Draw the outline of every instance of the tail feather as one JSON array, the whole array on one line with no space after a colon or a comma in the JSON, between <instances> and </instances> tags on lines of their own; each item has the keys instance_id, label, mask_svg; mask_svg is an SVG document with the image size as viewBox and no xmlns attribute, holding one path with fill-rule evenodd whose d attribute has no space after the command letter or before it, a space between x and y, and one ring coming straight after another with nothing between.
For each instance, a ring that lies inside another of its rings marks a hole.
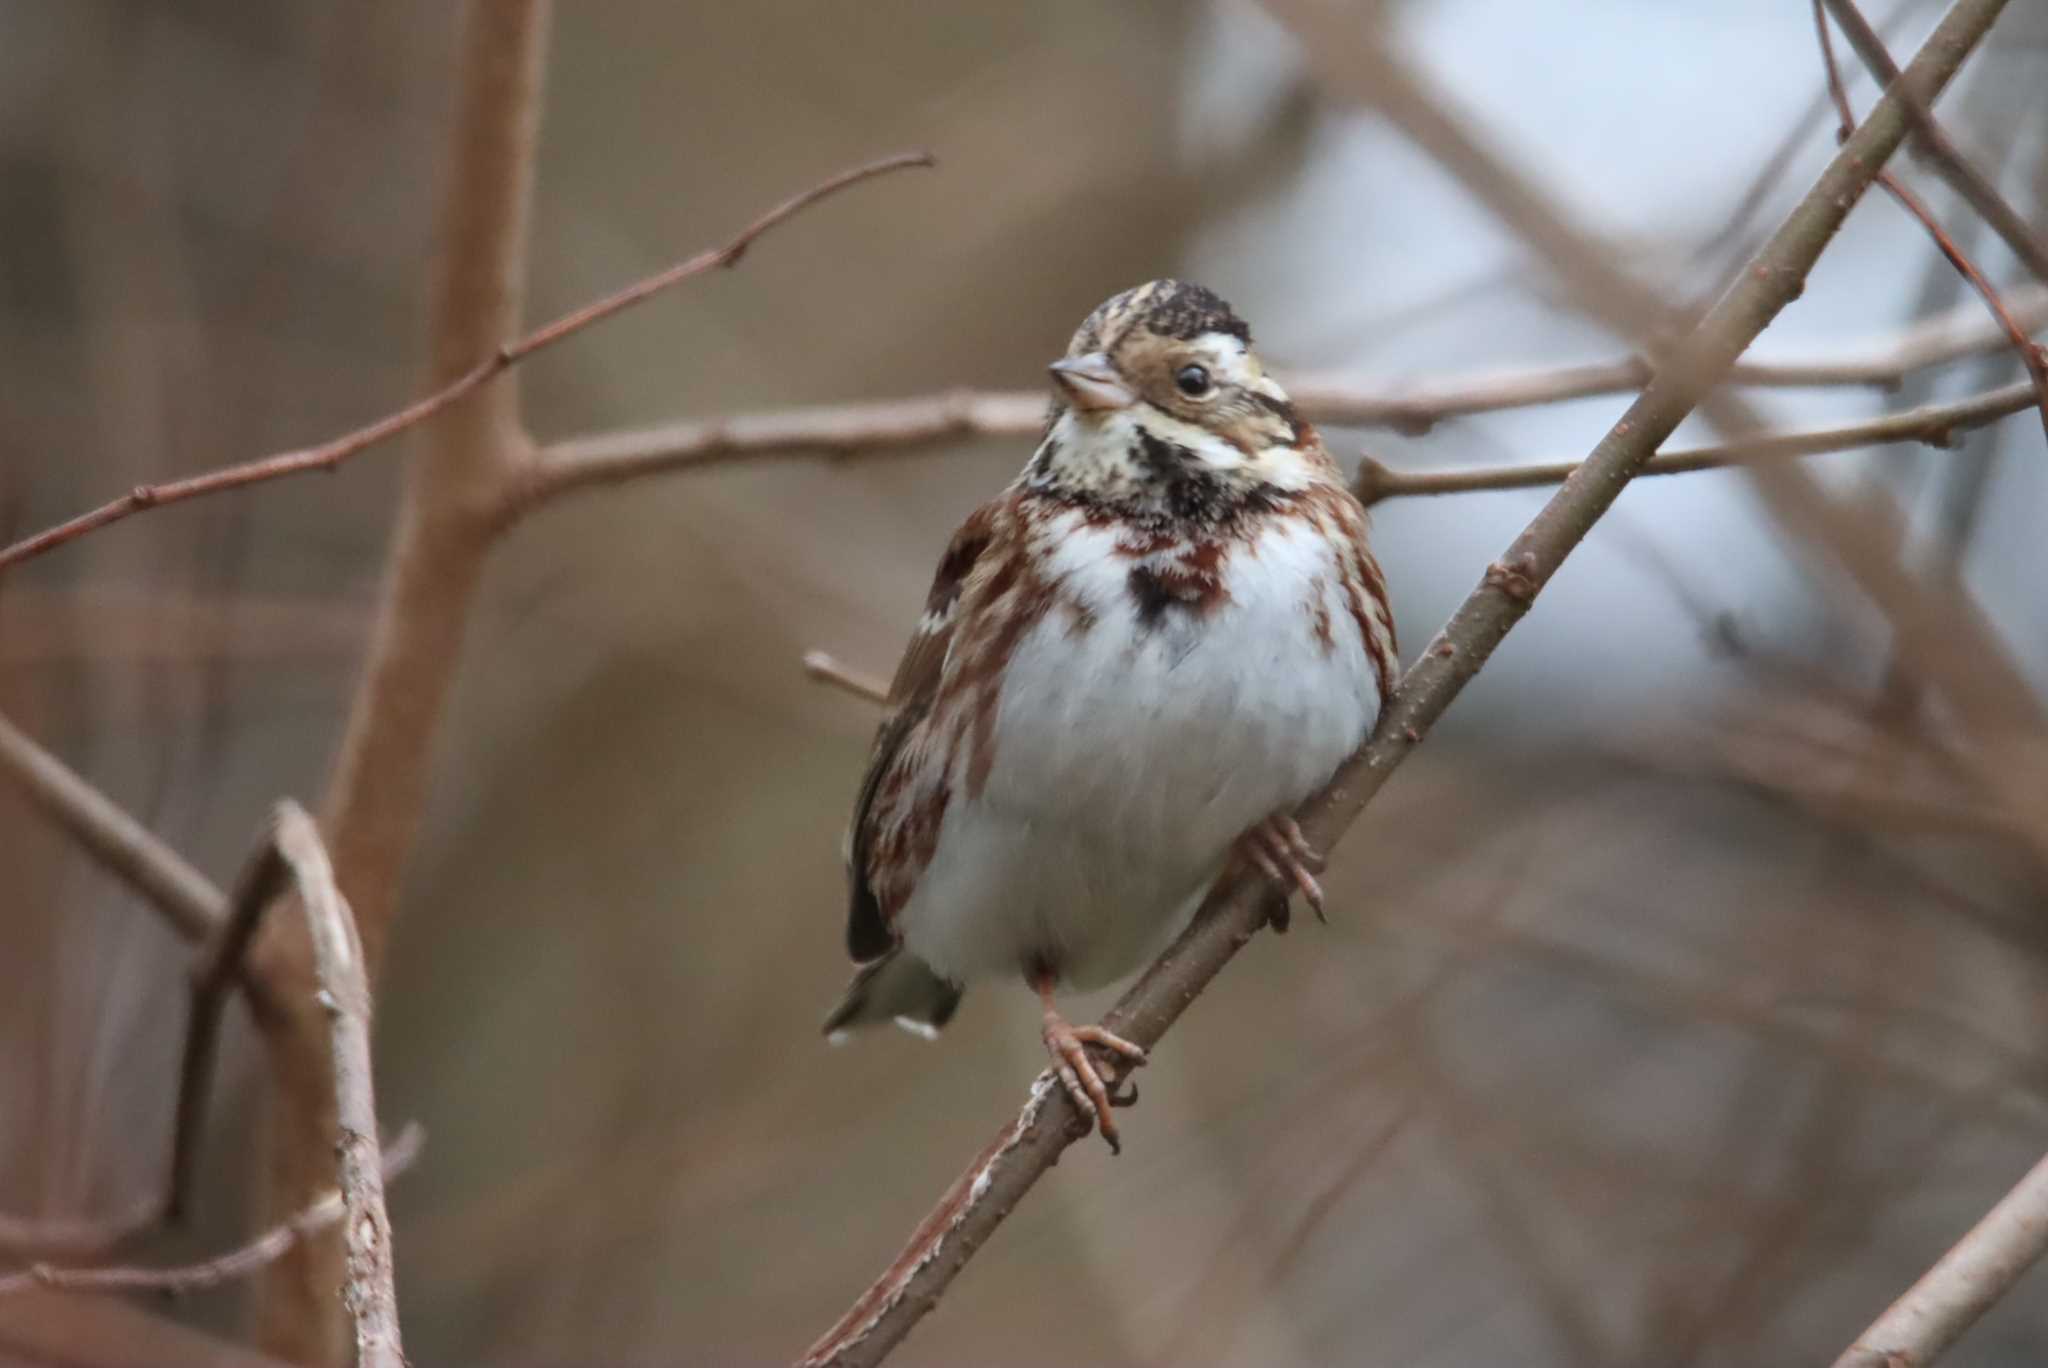
<instances>
[{"instance_id":1,"label":"tail feather","mask_svg":"<svg viewBox=\"0 0 2048 1368\"><path fill-rule=\"evenodd\" d=\"M899 947L858 969L838 1006L827 1017L821 1029L835 1043L853 1028L890 1021L914 1033L931 1039L951 1019L962 997L963 988L935 974L923 962Z\"/></svg>"}]
</instances>

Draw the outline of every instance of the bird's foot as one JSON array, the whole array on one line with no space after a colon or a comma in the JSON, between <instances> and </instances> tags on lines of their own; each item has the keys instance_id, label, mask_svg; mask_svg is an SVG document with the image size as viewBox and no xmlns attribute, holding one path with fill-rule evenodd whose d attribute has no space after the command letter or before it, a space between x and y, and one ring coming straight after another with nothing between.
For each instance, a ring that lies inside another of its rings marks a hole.
<instances>
[{"instance_id":1,"label":"bird's foot","mask_svg":"<svg viewBox=\"0 0 2048 1368\"><path fill-rule=\"evenodd\" d=\"M1071 1026L1046 999L1042 1038L1061 1084L1082 1114L1091 1116L1113 1153L1120 1153L1120 1136L1111 1112L1114 1107L1132 1105L1137 1099L1136 1085L1128 1085L1126 1092L1113 1091L1089 1050L1091 1046L1129 1061L1134 1066L1144 1065L1148 1056L1143 1048L1097 1025Z\"/></svg>"},{"instance_id":2,"label":"bird's foot","mask_svg":"<svg viewBox=\"0 0 2048 1368\"><path fill-rule=\"evenodd\" d=\"M1310 844L1291 815L1276 814L1246 831L1236 845L1242 858L1277 888L1284 897L1299 891L1320 922L1327 922L1323 891L1315 875L1326 867L1324 859ZM1278 929L1285 930L1284 919L1278 923Z\"/></svg>"}]
</instances>

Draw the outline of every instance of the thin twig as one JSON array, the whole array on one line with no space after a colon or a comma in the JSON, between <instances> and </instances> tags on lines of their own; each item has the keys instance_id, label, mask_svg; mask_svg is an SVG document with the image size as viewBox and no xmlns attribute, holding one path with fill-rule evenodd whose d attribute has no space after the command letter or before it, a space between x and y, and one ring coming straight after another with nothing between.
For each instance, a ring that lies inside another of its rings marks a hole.
<instances>
[{"instance_id":1,"label":"thin twig","mask_svg":"<svg viewBox=\"0 0 2048 1368\"><path fill-rule=\"evenodd\" d=\"M1043 425L1047 396L1033 391L957 391L925 397L805 407L615 431L557 441L543 448L528 472L515 511L523 513L561 495L650 476L763 458L844 458L911 450L975 437L1036 437ZM1640 390L1649 372L1645 362L1626 359L1585 365L1488 372L1374 386L1327 375L1298 374L1283 381L1303 414L1319 424L1418 432L1444 419ZM1763 387L1895 386L1909 373L2002 347L2008 336L1973 308L1930 317L1877 342L1843 350L1832 359L1740 362L1728 382ZM2048 325L2048 287L2031 287L2008 296L2015 317L2025 325Z\"/></svg>"},{"instance_id":2,"label":"thin twig","mask_svg":"<svg viewBox=\"0 0 2048 1368\"><path fill-rule=\"evenodd\" d=\"M1525 613L1537 592L1706 391L1790 299L1885 160L1903 139L1907 124L1899 101L1888 97L1850 140L1730 289L1675 346L1648 386L1496 564L1512 573L1488 574L1406 673L1367 744L1298 815L1316 848L1328 851ZM878 1364L937 1301L958 1271L1088 1124L1049 1076L1041 1074L1019 1116L1003 1128L941 1199L898 1257L802 1359L806 1365ZM1148 1048L1156 1043L1193 999L1271 916L1271 893L1262 885L1229 878L1217 886L1188 930L1147 970L1105 1019L1105 1027ZM1959 0L1915 59L1912 77L1927 90L1945 84L1995 18L2001 0Z\"/></svg>"},{"instance_id":3,"label":"thin twig","mask_svg":"<svg viewBox=\"0 0 2048 1368\"><path fill-rule=\"evenodd\" d=\"M874 703L886 705L889 701L889 689L885 681L843 663L829 653L817 648L806 652L802 658L802 666L807 676L816 681L830 685L852 695Z\"/></svg>"},{"instance_id":4,"label":"thin twig","mask_svg":"<svg viewBox=\"0 0 2048 1368\"><path fill-rule=\"evenodd\" d=\"M317 828L302 808L288 800L279 804L275 820L275 848L292 872L310 932L322 1003L330 1022L339 1133L337 1140L340 1194L346 1213L347 1278L341 1291L354 1325L359 1368L405 1368L395 1294L390 1222L385 1202L369 1042L370 994L361 945Z\"/></svg>"},{"instance_id":5,"label":"thin twig","mask_svg":"<svg viewBox=\"0 0 2048 1368\"><path fill-rule=\"evenodd\" d=\"M2017 383L1951 403L1928 405L1860 422L1796 432L1775 432L1759 438L1660 453L1639 472L1638 478L1701 471L1768 459L1818 454L1894 442L1915 441L1950 450L1957 434L2039 407L2042 399L2031 381ZM1393 470L1367 455L1354 480L1354 492L1367 505L1394 498L1538 487L1560 483L1579 467L1577 462L1419 471Z\"/></svg>"},{"instance_id":6,"label":"thin twig","mask_svg":"<svg viewBox=\"0 0 2048 1368\"><path fill-rule=\"evenodd\" d=\"M1835 1362L1834 1368L1923 1368L1934 1361L2011 1288L2048 1248L2048 1158L2043 1159L1960 1241L1855 1341Z\"/></svg>"},{"instance_id":7,"label":"thin twig","mask_svg":"<svg viewBox=\"0 0 2048 1368\"><path fill-rule=\"evenodd\" d=\"M277 478L337 467L348 459L431 418L530 356L690 278L735 265L757 238L818 201L859 182L897 170L935 165L931 153L919 151L886 157L837 174L771 209L723 246L707 250L564 315L497 350L441 388L390 415L317 446L288 451L182 479L142 485L82 515L0 549L0 572L142 510Z\"/></svg>"},{"instance_id":8,"label":"thin twig","mask_svg":"<svg viewBox=\"0 0 2048 1368\"><path fill-rule=\"evenodd\" d=\"M202 942L215 933L226 919L226 899L217 887L181 856L74 771L0 715L0 771L15 781L26 798L66 831L103 866L144 897L186 942Z\"/></svg>"},{"instance_id":9,"label":"thin twig","mask_svg":"<svg viewBox=\"0 0 2048 1368\"><path fill-rule=\"evenodd\" d=\"M342 1194L337 1190L325 1194L290 1219L268 1229L237 1248L196 1263L167 1267L118 1266L108 1267L63 1267L40 1263L17 1273L0 1276L0 1296L36 1288L75 1292L147 1291L175 1297L206 1291L248 1276L268 1265L309 1236L331 1227L344 1213ZM424 1132L416 1123L408 1123L382 1152L382 1177L388 1182L396 1179L415 1162L423 1146Z\"/></svg>"},{"instance_id":10,"label":"thin twig","mask_svg":"<svg viewBox=\"0 0 2048 1368\"><path fill-rule=\"evenodd\" d=\"M1980 215L2039 280L2048 281L2048 246L1996 187L1994 181L1958 148L1941 127L1929 106L1907 89L1908 114L1915 126L1910 146ZM1894 87L1900 74L1881 37L1852 0L1824 0L1861 60L1884 90Z\"/></svg>"},{"instance_id":11,"label":"thin twig","mask_svg":"<svg viewBox=\"0 0 2048 1368\"><path fill-rule=\"evenodd\" d=\"M2022 255L2038 247L2031 234L1986 179L1949 144L1925 106L1898 79L1899 74L1876 35L1848 0L1812 0L1812 13L1825 70L1827 87L1839 115L1838 141L1845 140L1855 125L1854 113L1836 63L1827 16L1830 9L1853 20L1852 43L1860 35L1858 46L1884 85L1901 90L1924 144L1938 160L1978 192L1971 202L1982 213L1988 203L1994 211L1985 215L1995 228L2006 221L2016 225L2019 241L2008 240ZM1947 233L1922 199L1887 171L1877 180L1910 215L1919 221L1948 261L1980 295L2009 338L2027 370L2040 397L2043 433L2048 436L2048 350L2034 343L1997 290L1952 236ZM2037 268L2048 280L2048 251L2041 251Z\"/></svg>"}]
</instances>

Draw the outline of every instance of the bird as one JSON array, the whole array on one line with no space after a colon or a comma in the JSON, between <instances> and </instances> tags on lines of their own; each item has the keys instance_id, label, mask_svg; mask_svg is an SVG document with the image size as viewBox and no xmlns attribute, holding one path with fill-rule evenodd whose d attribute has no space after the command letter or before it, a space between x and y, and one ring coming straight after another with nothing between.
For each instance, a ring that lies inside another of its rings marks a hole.
<instances>
[{"instance_id":1,"label":"bird","mask_svg":"<svg viewBox=\"0 0 2048 1368\"><path fill-rule=\"evenodd\" d=\"M1060 1083L1115 1153L1121 1148L1109 1078L1146 1061L1144 1049L1098 1025L1069 1025L1056 995L1117 981L1167 945L1234 859L1324 916L1320 859L1292 815L1364 743L1393 687L1397 645L1385 581L1367 541L1367 518L1320 439L1252 349L1250 329L1222 298L1198 284L1162 278L1116 294L1090 313L1049 370L1053 395L1041 441L1015 481L967 517L944 550L918 623L893 678L845 843L850 892L845 944L857 970L823 1030L837 1041L854 1028L889 1021L931 1039L953 1016L970 981L1018 977L1040 997L1043 1042Z\"/></svg>"}]
</instances>

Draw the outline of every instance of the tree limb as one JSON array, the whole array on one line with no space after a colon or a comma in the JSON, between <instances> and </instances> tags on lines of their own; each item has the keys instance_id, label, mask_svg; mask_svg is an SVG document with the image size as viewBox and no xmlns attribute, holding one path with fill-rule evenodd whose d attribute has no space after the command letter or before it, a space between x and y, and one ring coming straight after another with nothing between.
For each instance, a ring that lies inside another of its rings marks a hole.
<instances>
[{"instance_id":1,"label":"tree limb","mask_svg":"<svg viewBox=\"0 0 2048 1368\"><path fill-rule=\"evenodd\" d=\"M1961 1240L1854 1342L1835 1362L1834 1368L1922 1368L1936 1359L2008 1291L2048 1248L2048 1158L2043 1159Z\"/></svg>"},{"instance_id":2,"label":"tree limb","mask_svg":"<svg viewBox=\"0 0 2048 1368\"><path fill-rule=\"evenodd\" d=\"M1892 442L1917 441L1942 449L1952 448L1956 434L2040 407L2040 396L2030 380L1948 403L1932 404L1855 423L1791 432L1771 432L1747 440L1661 452L1638 472L1638 477L1679 474L1746 464L1759 460L1827 453ZM1578 462L1413 471L1391 469L1367 455L1354 481L1354 493L1367 505L1394 498L1545 486L1560 483L1578 468Z\"/></svg>"},{"instance_id":3,"label":"tree limb","mask_svg":"<svg viewBox=\"0 0 2048 1368\"><path fill-rule=\"evenodd\" d=\"M1306 835L1327 852L1523 615L1542 586L1706 391L1789 300L1907 128L1901 101L1886 97L1727 292L1670 351L1670 358L1582 465L1527 527L1406 673L1367 744L1299 814ZM805 1365L879 1363L936 1302L955 1275L1087 1123L1049 1075L1040 1075L1018 1117L1003 1128L941 1199L894 1262L802 1359ZM1262 884L1232 879L1218 885L1189 929L1143 974L1105 1019L1106 1028L1149 1048L1271 915L1271 895ZM1914 61L1914 77L1930 88L1945 84L1996 16L2001 0L1959 0ZM1605 278L1584 283L1604 291Z\"/></svg>"},{"instance_id":4,"label":"tree limb","mask_svg":"<svg viewBox=\"0 0 2048 1368\"><path fill-rule=\"evenodd\" d=\"M357 1368L405 1368L397 1313L390 1224L385 1201L369 1037L371 999L364 951L315 824L301 808L287 800L279 805L275 820L275 850L291 871L307 921L320 988L319 1003L329 1019L338 1119L337 1155L348 1267L341 1298L354 1324Z\"/></svg>"},{"instance_id":5,"label":"tree limb","mask_svg":"<svg viewBox=\"0 0 2048 1368\"><path fill-rule=\"evenodd\" d=\"M285 1222L272 1227L234 1249L198 1262L170 1267L118 1266L92 1267L62 1267L40 1262L18 1273L0 1276L0 1297L35 1287L72 1292L147 1291L175 1297L206 1291L248 1276L273 1262L300 1241L335 1224L345 1214L342 1192L333 1189ZM420 1155L425 1133L417 1124L408 1123L382 1151L382 1176L387 1183L402 1175Z\"/></svg>"},{"instance_id":6,"label":"tree limb","mask_svg":"<svg viewBox=\"0 0 2048 1368\"><path fill-rule=\"evenodd\" d=\"M1939 125L1928 105L1908 89L1905 93L1909 117L1913 121L1912 150L1923 156L1931 167L1997 234L2039 280L2048 281L2048 246L1997 189L1992 179L1965 157ZM1824 0L1828 10L1880 87L1890 91L1901 74L1880 36L1852 0Z\"/></svg>"},{"instance_id":7,"label":"tree limb","mask_svg":"<svg viewBox=\"0 0 2048 1368\"><path fill-rule=\"evenodd\" d=\"M0 715L0 770L13 780L26 798L88 851L96 861L145 898L186 942L201 942L213 936L226 919L227 898L203 874L73 770Z\"/></svg>"}]
</instances>

